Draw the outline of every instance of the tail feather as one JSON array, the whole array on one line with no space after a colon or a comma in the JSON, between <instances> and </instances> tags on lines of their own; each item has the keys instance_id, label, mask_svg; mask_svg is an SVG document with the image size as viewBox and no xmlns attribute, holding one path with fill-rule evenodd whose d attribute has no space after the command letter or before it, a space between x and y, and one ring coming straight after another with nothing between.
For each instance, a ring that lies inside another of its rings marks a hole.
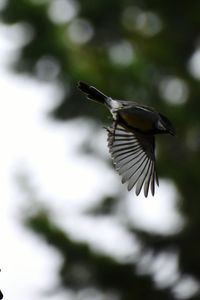
<instances>
[{"instance_id":1,"label":"tail feather","mask_svg":"<svg viewBox=\"0 0 200 300\"><path fill-rule=\"evenodd\" d=\"M87 95L87 98L101 103L104 104L105 104L106 100L108 97L94 87L89 85L85 83L80 81L77 86L79 89Z\"/></svg>"}]
</instances>

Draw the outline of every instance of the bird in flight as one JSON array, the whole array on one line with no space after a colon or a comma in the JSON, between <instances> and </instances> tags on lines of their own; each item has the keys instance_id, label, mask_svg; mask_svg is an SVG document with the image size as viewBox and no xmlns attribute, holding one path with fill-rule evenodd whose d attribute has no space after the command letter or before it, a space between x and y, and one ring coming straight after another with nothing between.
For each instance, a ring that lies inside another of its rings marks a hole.
<instances>
[{"instance_id":1,"label":"bird in flight","mask_svg":"<svg viewBox=\"0 0 200 300\"><path fill-rule=\"evenodd\" d=\"M155 183L159 184L156 168L155 153L155 134L168 134L175 135L175 130L168 118L163 115L152 108L131 101L117 100L107 96L94 87L82 82L78 82L78 88L85 93L88 99L104 104L108 108L112 115L113 119L113 124L107 128L108 136L108 147L115 167L117 171L122 177L122 183L127 182L129 191L136 185L135 194L139 195L143 186L145 198L147 197L150 188L153 196L155 192Z\"/></svg>"}]
</instances>

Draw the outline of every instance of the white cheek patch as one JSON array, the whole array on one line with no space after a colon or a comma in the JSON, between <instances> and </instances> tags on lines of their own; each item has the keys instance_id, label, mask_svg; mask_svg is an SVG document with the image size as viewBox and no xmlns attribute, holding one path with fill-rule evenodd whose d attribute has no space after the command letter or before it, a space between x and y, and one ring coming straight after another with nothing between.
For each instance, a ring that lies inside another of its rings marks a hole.
<instances>
[{"instance_id":1,"label":"white cheek patch","mask_svg":"<svg viewBox=\"0 0 200 300\"><path fill-rule=\"evenodd\" d=\"M162 124L160 120L159 119L157 123L157 127L160 131L161 130L165 131L166 129L163 124Z\"/></svg>"}]
</instances>

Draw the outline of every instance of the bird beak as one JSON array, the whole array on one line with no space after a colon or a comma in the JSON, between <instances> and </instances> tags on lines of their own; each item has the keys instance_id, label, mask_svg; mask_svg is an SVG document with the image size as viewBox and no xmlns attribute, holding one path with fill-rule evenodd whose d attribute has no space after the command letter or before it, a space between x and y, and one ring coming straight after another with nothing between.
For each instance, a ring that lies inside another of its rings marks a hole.
<instances>
[{"instance_id":1,"label":"bird beak","mask_svg":"<svg viewBox=\"0 0 200 300\"><path fill-rule=\"evenodd\" d=\"M171 129L168 129L169 134L173 136L177 135L176 134L176 132L174 128L169 128Z\"/></svg>"}]
</instances>

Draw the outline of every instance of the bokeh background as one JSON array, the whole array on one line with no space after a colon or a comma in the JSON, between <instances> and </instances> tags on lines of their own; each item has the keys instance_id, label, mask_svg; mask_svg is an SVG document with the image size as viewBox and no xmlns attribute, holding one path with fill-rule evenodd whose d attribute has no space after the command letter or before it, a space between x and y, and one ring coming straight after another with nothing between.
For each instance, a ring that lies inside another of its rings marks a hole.
<instances>
[{"instance_id":1,"label":"bokeh background","mask_svg":"<svg viewBox=\"0 0 200 300\"><path fill-rule=\"evenodd\" d=\"M200 299L200 116L200 1L114 0L0 0L0 7L0 106L0 118L1 144L0 148L1 208L0 216L1 230L0 286L6 300L17 299L52 299L87 300ZM177 131L177 137L163 136L157 138L157 152L160 187L156 191L156 196L145 199L143 195L136 197L133 191L128 193L112 166L106 145L107 141L106 132L103 127L111 122L107 111L99 105L85 100L84 96L77 90L76 85L79 80L85 81L97 87L114 98L132 100L154 107L171 119Z\"/></svg>"}]
</instances>

